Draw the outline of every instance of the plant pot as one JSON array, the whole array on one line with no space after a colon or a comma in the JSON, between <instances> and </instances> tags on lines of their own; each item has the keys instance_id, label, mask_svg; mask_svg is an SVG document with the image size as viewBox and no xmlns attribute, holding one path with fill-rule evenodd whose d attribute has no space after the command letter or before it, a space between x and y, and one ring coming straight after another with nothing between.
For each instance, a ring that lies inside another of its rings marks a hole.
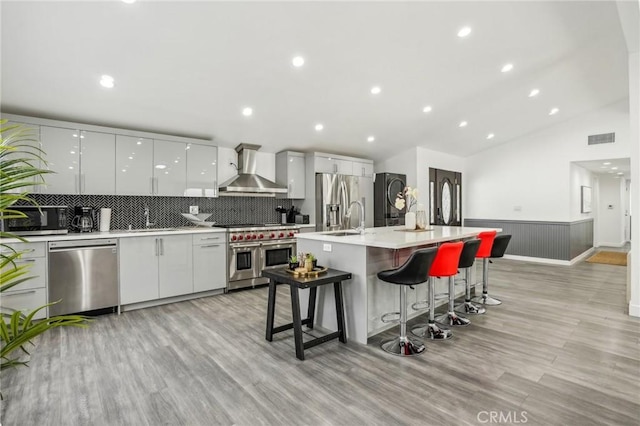
<instances>
[{"instance_id":1,"label":"plant pot","mask_svg":"<svg viewBox=\"0 0 640 426\"><path fill-rule=\"evenodd\" d=\"M297 262L294 263L290 262L289 265L289 269L291 270L295 270L299 265L299 263Z\"/></svg>"}]
</instances>

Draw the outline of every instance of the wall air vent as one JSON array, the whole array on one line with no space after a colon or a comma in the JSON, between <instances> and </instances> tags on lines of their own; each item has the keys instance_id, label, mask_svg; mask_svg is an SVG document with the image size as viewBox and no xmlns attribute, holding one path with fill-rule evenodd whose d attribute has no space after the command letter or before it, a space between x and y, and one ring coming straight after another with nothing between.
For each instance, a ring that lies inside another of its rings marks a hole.
<instances>
[{"instance_id":1,"label":"wall air vent","mask_svg":"<svg viewBox=\"0 0 640 426\"><path fill-rule=\"evenodd\" d=\"M615 141L615 133L608 133L604 134L592 135L588 136L588 145L604 144L609 143L614 143Z\"/></svg>"}]
</instances>

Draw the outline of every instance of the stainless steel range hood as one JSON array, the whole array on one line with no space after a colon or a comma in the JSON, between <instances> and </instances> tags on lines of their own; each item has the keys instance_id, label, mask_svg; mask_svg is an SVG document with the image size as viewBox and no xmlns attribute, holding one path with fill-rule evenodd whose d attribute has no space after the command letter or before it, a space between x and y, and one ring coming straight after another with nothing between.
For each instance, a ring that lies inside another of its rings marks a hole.
<instances>
[{"instance_id":1,"label":"stainless steel range hood","mask_svg":"<svg viewBox=\"0 0 640 426\"><path fill-rule=\"evenodd\" d=\"M268 197L277 194L287 193L287 188L281 186L261 176L256 174L256 153L261 147L260 145L244 144L240 144L235 149L238 153L238 175L224 182L219 188L219 194L222 196L259 196Z\"/></svg>"}]
</instances>

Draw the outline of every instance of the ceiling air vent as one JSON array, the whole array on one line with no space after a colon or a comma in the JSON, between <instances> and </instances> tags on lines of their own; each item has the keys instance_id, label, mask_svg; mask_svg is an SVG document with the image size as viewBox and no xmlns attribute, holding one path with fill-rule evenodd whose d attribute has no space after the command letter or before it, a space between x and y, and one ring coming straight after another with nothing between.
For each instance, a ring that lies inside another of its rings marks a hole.
<instances>
[{"instance_id":1,"label":"ceiling air vent","mask_svg":"<svg viewBox=\"0 0 640 426\"><path fill-rule=\"evenodd\" d=\"M615 141L615 133L608 133L604 134L592 135L588 136L588 145L604 144L609 143L614 143Z\"/></svg>"}]
</instances>

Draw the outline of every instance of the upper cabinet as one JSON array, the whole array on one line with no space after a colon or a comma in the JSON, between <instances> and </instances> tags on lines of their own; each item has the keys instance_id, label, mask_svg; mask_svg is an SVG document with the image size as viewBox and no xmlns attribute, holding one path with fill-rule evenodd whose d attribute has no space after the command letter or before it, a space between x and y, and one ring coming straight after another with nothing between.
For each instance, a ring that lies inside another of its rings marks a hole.
<instances>
[{"instance_id":1,"label":"upper cabinet","mask_svg":"<svg viewBox=\"0 0 640 426\"><path fill-rule=\"evenodd\" d=\"M305 159L303 153L287 151L276 154L276 183L286 186L289 191L285 194L278 195L284 197L291 199L305 199Z\"/></svg>"},{"instance_id":2,"label":"upper cabinet","mask_svg":"<svg viewBox=\"0 0 640 426\"><path fill-rule=\"evenodd\" d=\"M357 176L368 177L373 178L374 172L373 161L353 161L353 175Z\"/></svg>"},{"instance_id":3,"label":"upper cabinet","mask_svg":"<svg viewBox=\"0 0 640 426\"><path fill-rule=\"evenodd\" d=\"M66 194L104 194L109 195L115 193L115 135L111 134L68 128L40 126L40 140L46 163L45 168L54 172L44 176L45 184L39 191L43 193Z\"/></svg>"},{"instance_id":4,"label":"upper cabinet","mask_svg":"<svg viewBox=\"0 0 640 426\"><path fill-rule=\"evenodd\" d=\"M218 197L217 166L217 147L197 144L188 144L188 148L186 154L186 188L184 192L184 196L197 197Z\"/></svg>"},{"instance_id":5,"label":"upper cabinet","mask_svg":"<svg viewBox=\"0 0 640 426\"><path fill-rule=\"evenodd\" d=\"M186 188L186 182L187 144L161 140L154 140L153 171L154 187L154 195L169 196L183 196Z\"/></svg>"},{"instance_id":6,"label":"upper cabinet","mask_svg":"<svg viewBox=\"0 0 640 426\"><path fill-rule=\"evenodd\" d=\"M128 136L116 135L116 189L115 193L118 195L153 195L154 183L152 176L153 158L153 140L151 139Z\"/></svg>"},{"instance_id":7,"label":"upper cabinet","mask_svg":"<svg viewBox=\"0 0 640 426\"><path fill-rule=\"evenodd\" d=\"M361 159L343 156L320 153L308 154L313 156L314 169L315 173L326 173L350 175L366 177L373 177L373 160Z\"/></svg>"},{"instance_id":8,"label":"upper cabinet","mask_svg":"<svg viewBox=\"0 0 640 426\"><path fill-rule=\"evenodd\" d=\"M25 155L20 152L8 152L4 154L3 161L8 161L12 159L29 159L32 166L39 168L43 168L39 157L42 157L40 139L40 126L21 122L9 121L6 125L7 128L14 126L21 126L15 129L6 131L3 137L8 137L17 132L21 132L20 143L28 146L30 148L24 148L25 152L27 149L32 155ZM3 188L4 192L18 193L26 189L33 193L37 193L41 191L40 185L27 188L17 188L14 190L7 190ZM43 182L42 176L37 176L30 179L39 182Z\"/></svg>"}]
</instances>

